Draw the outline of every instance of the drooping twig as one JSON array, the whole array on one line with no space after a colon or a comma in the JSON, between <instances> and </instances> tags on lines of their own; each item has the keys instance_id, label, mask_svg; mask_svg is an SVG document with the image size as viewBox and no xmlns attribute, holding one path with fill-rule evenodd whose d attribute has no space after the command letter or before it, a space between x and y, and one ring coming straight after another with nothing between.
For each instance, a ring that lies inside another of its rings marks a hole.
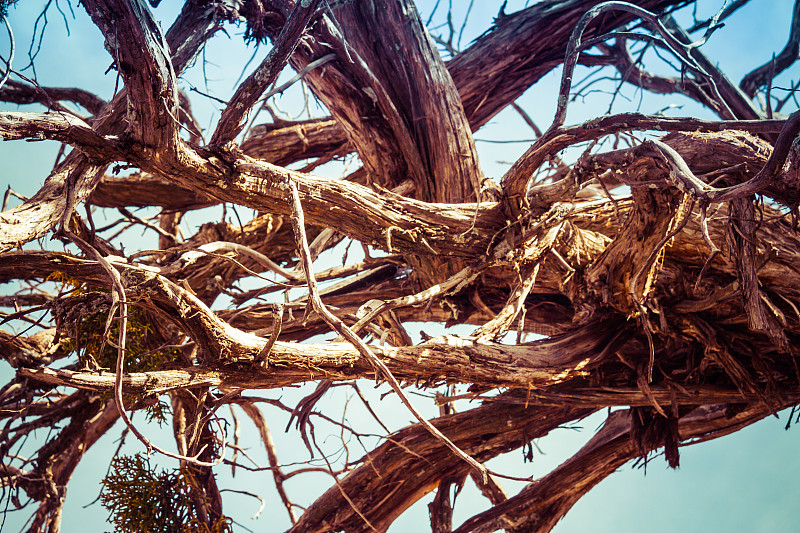
<instances>
[{"instance_id":1,"label":"drooping twig","mask_svg":"<svg viewBox=\"0 0 800 533\"><path fill-rule=\"evenodd\" d=\"M125 409L122 388L126 347L128 304L124 286L120 274L114 267L108 259L104 257L89 244L76 235L64 231L65 236L94 258L105 270L112 282L112 305L109 312L105 330L109 331L117 309L119 309L119 336L116 344L117 352L117 357L115 369L114 397L117 410L124 423L131 431L146 447L148 451L153 450L165 456L199 466L212 467L221 463L225 456L226 441L222 439L222 449L219 459L213 462L207 462L197 459L203 450L195 456L191 457L167 451L154 444L135 427Z\"/></svg>"},{"instance_id":2,"label":"drooping twig","mask_svg":"<svg viewBox=\"0 0 800 533\"><path fill-rule=\"evenodd\" d=\"M293 214L291 218L301 260L307 279L309 294L309 299L315 311L319 313L328 324L356 348L360 354L368 360L374 366L376 370L390 385L402 402L419 421L435 438L439 440L455 454L481 473L483 481L487 482L488 474L486 468L459 448L425 418L417 410L403 392L399 383L388 368L357 335L338 318L329 311L321 300L314 276L312 264L305 232L302 206L297 188L293 181L289 181L288 185L291 192L293 207Z\"/></svg>"},{"instance_id":3,"label":"drooping twig","mask_svg":"<svg viewBox=\"0 0 800 533\"><path fill-rule=\"evenodd\" d=\"M282 502L288 513L290 520L293 525L298 521L294 511L294 505L289 498L284 487L284 482L287 478L280 467L280 463L278 460L274 442L263 415L259 409L253 403L241 401L238 404L251 419L258 429L267 454L270 467L276 487Z\"/></svg>"}]
</instances>

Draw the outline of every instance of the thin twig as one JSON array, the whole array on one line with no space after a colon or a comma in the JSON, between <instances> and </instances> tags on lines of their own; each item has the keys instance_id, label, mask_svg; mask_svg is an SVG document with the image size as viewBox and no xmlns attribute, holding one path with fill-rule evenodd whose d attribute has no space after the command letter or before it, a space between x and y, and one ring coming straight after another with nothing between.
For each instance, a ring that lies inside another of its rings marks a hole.
<instances>
[{"instance_id":1,"label":"thin twig","mask_svg":"<svg viewBox=\"0 0 800 533\"><path fill-rule=\"evenodd\" d=\"M376 300L372 300L361 306L358 314L365 313L351 329L356 334L360 333L364 326L383 313L402 307L414 306L429 301L435 297L453 292L458 292L491 266L494 262L482 262L477 264L468 266L446 280L418 293L383 302L373 308L371 304Z\"/></svg>"},{"instance_id":2,"label":"thin twig","mask_svg":"<svg viewBox=\"0 0 800 533\"><path fill-rule=\"evenodd\" d=\"M588 10L578 22L570 37L566 52L556 113L550 129L553 130L563 126L566 115L569 93L572 83L572 77L581 51L617 34L606 35L583 42L581 37L591 22L602 14L608 11L618 10L628 12L650 23L653 27L662 37L660 41L686 65L705 76L710 78L705 71L688 53L697 44L693 43L687 45L680 42L666 29L655 14L627 2L609 1L597 5ZM653 36L624 32L627 38L657 39Z\"/></svg>"},{"instance_id":3,"label":"thin twig","mask_svg":"<svg viewBox=\"0 0 800 533\"><path fill-rule=\"evenodd\" d=\"M109 331L117 308L120 312L119 319L119 336L116 345L118 351L115 370L114 397L117 410L124 423L131 431L146 447L149 452L153 450L165 456L199 466L212 467L221 463L225 457L226 441L222 439L222 449L219 459L213 462L206 462L198 459L204 448L195 456L191 457L167 451L154 444L134 426L125 409L122 391L122 383L126 345L128 306L125 290L120 273L116 270L108 259L104 257L92 246L76 235L65 230L64 235L96 260L108 274L112 283L112 304L106 324L106 336ZM224 433L219 419L220 429Z\"/></svg>"},{"instance_id":4,"label":"thin twig","mask_svg":"<svg viewBox=\"0 0 800 533\"><path fill-rule=\"evenodd\" d=\"M399 383L388 368L357 335L338 318L329 311L321 300L314 276L312 263L305 232L303 212L302 206L297 188L293 181L288 181L292 196L293 212L291 218L301 260L307 279L310 301L314 308L329 325L355 347L360 354L368 360L387 381L403 403L420 423L437 439L450 449L453 453L481 473L483 481L487 482L488 476L486 468L467 454L451 441L425 418L416 409L404 393Z\"/></svg>"},{"instance_id":5,"label":"thin twig","mask_svg":"<svg viewBox=\"0 0 800 533\"><path fill-rule=\"evenodd\" d=\"M11 26L6 16L3 15L2 19L7 29L8 34L10 42L10 48L9 57L7 61L3 61L7 64L1 80L0 78L0 89L4 86L8 79L13 69L11 68L14 57L15 49L15 41Z\"/></svg>"},{"instance_id":6,"label":"thin twig","mask_svg":"<svg viewBox=\"0 0 800 533\"><path fill-rule=\"evenodd\" d=\"M256 357L256 361L269 362L269 355L277 339L281 332L283 319L284 303L275 303L273 309L273 328L268 341Z\"/></svg>"},{"instance_id":7,"label":"thin twig","mask_svg":"<svg viewBox=\"0 0 800 533\"><path fill-rule=\"evenodd\" d=\"M294 282L300 282L304 279L302 275L284 268L273 261L263 254L247 246L236 243L224 241L214 241L189 250L182 255L175 264L180 266L169 267L174 269L185 268L199 257L192 253L199 253L218 256L217 252L223 251L224 252L228 251L247 256L252 259L265 268L285 278ZM248 272L254 275L258 276L258 274L253 272Z\"/></svg>"},{"instance_id":8,"label":"thin twig","mask_svg":"<svg viewBox=\"0 0 800 533\"><path fill-rule=\"evenodd\" d=\"M163 229L133 214L126 207L117 207L118 211L129 220L154 231L174 244L179 243L174 235L169 233Z\"/></svg>"},{"instance_id":9,"label":"thin twig","mask_svg":"<svg viewBox=\"0 0 800 533\"><path fill-rule=\"evenodd\" d=\"M276 487L282 502L288 513L292 526L297 522L297 518L294 512L294 505L289 498L285 490L284 483L288 478L283 472L277 456L276 448L264 416L258 408L252 403L239 402L239 405L251 419L258 429L267 454L270 467Z\"/></svg>"}]
</instances>

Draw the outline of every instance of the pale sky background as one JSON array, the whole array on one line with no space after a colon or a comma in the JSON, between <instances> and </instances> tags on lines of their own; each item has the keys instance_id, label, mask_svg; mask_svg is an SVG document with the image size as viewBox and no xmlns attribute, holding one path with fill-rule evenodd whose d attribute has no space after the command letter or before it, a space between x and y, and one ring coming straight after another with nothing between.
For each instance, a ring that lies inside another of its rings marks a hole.
<instances>
[{"instance_id":1,"label":"pale sky background","mask_svg":"<svg viewBox=\"0 0 800 533\"><path fill-rule=\"evenodd\" d=\"M800 530L796 507L800 489L800 462L796 458L800 429L783 430L788 413L782 413L780 421L773 417L723 439L681 449L681 469L669 470L661 457L651 461L646 472L626 465L583 498L554 530L559 533L652 531L733 532L787 532ZM111 62L98 31L90 22L82 7L73 2L74 20L65 0L58 0L69 22L70 36L54 2L47 14L48 24L35 65L39 84L82 87L108 99L114 91L115 73L103 74ZM753 0L726 23L703 49L735 82L783 47L788 33L792 4L791 0ZM98 503L84 509L96 496L121 430L120 423L86 454L69 487L62 531L111 531L106 512ZM258 519L251 519L260 503L246 496L225 492L225 512L239 523L235 531L283 531L290 525L276 494L270 473L237 472L233 481L229 470L217 469L220 487L255 492L266 499L266 507ZM232 93L233 83L252 53L240 42L243 29L228 25L231 40L220 34L210 42L205 55L208 89L199 64L188 72L182 84L187 91L192 85L226 99ZM605 419L602 412L580 423L584 430L562 429L539 441L533 463L522 463L520 450L489 463L493 469L514 475L542 476L576 451ZM0 183L29 196L38 189L51 167L58 147L57 143L0 142ZM532 134L513 111L504 111L475 135L485 174L499 177L529 144L493 144L485 140L531 139ZM41 0L22 0L9 14L18 47L13 68L24 68L36 18L45 3ZM542 129L548 127L554 111L558 69L518 100ZM283 464L308 459L296 432L283 433L288 417L273 408L265 410ZM357 429L374 432L364 411L347 387L339 387L323 399L327 414L348 403L347 420ZM289 495L299 503L308 504L332 484L328 476L297 476L286 484ZM462 48L483 32L497 13L501 2L475 2L462 38ZM642 101L642 111L652 113L673 104L684 106L667 111L672 116L694 115L712 119L711 113L678 96L647 97ZM568 124L606 113L609 94L595 93L571 106ZM433 494L421 500L392 526L393 532L430 530L426 508ZM454 526L487 505L469 481L456 502ZM412 416L391 396L373 405L384 420L395 429L410 423ZM239 411L243 443L258 463L266 464L255 430ZM193 93L193 107L201 125L207 129L214 124L216 104ZM310 387L260 392L258 396L281 399L290 407L310 391ZM320 424L316 433L321 444L332 454L339 448L338 429ZM165 0L156 12L166 30L182 4L174 0ZM18 531L29 516L28 510L7 513L3 531ZM147 426L148 436L161 445L173 446L169 429ZM189 216L187 231L207 220L219 220L219 209ZM722 5L722 0L701 0L698 18L707 18ZM411 398L427 417L438 415L430 400L415 395ZM280 104L295 115L299 110L298 94L287 94ZM783 87L800 76L795 66L775 82ZM122 453L143 452L143 446L129 436ZM388 390L384 385L374 393L369 382L360 385L371 399ZM458 26L469 3L454 1ZM351 459L363 455L355 439L350 439ZM0 30L0 54L7 58L8 40ZM418 2L423 18L427 18L434 2ZM620 98L614 111L630 110L633 104ZM153 235L142 237L136 246L153 247ZM640 95L628 86L622 94L635 102ZM508 2L507 13L524 7L523 1ZM0 376L7 377L12 369L0 362ZM511 494L522 485L502 481ZM340 250L328 255L328 263L340 260ZM159 457L158 463L169 468L175 464ZM686 23L692 12L683 12L679 20ZM254 65L268 52L262 46ZM439 333L427 325L419 325L429 333ZM248 210L240 208L243 220L248 218ZM339 176L340 166L327 170Z\"/></svg>"}]
</instances>

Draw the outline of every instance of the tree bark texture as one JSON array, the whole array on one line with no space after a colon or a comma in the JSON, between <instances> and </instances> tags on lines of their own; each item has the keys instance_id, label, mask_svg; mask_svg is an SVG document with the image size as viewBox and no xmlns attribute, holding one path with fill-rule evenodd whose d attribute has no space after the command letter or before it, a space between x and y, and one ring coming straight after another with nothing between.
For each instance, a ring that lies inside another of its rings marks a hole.
<instances>
[{"instance_id":1,"label":"tree bark texture","mask_svg":"<svg viewBox=\"0 0 800 533\"><path fill-rule=\"evenodd\" d=\"M30 531L58 531L67 484L81 456L129 410L167 409L184 475L193 481L192 517L209 531L227 523L214 463L223 450L215 423L221 406L238 406L257 427L293 532L384 531L424 494L437 491L429 507L432 531L550 531L582 496L625 463L663 448L669 465L678 466L680 446L726 435L800 402L796 341L800 331L800 240L797 233L799 114L781 114L770 81L797 59L797 9L785 51L741 80L741 91L668 14L693 2L674 0L601 3L595 0L542 1L512 14L503 12L469 46L445 61L436 36L410 0L338 2L247 0L240 4L189 0L166 33L143 0L86 0L81 4L103 35L105 47L124 86L107 102L84 89L39 86L17 78L0 87L0 102L45 105L48 112L0 110L0 139L54 140L70 147L33 197L0 213L0 282L28 284L0 298L6 322L32 327L20 334L0 330L0 353L15 371L0 393L0 482L14 506L23 491L36 506ZM328 388L363 378L435 389L442 416L386 433L380 445L331 473L331 487L301 513L282 484L298 471L280 464L269 429L270 412L242 393L318 382L316 391L289 410L309 451L317 444L309 420ZM207 143L177 80L226 21L244 21L247 39L273 45L227 101ZM561 63L565 68L556 119L496 183L483 175L473 134ZM659 94L680 93L715 112L716 120L643 114L636 109L567 126L559 118L582 89L570 85L575 64L618 69L619 81ZM474 467L607 407L620 407L575 456L515 494L506 495L496 474ZM268 106L276 80L288 63L326 111L324 116L246 126L259 104ZM219 204L248 208L251 220L206 222L190 236L180 233L185 213ZM451 492L474 481L491 506L454 525ZM643 62L642 39L683 66L673 78L651 73ZM324 269L316 259L345 241L379 253ZM113 232L139 226L158 235L157 250L121 249ZM362 166L340 179L316 176L309 168L354 154ZM411 337L409 322L470 326L470 334ZM15 455L14 446L45 428L58 428L29 461ZM746 2L740 2L697 27L714 29ZM90 209L105 209L119 220L101 229ZM63 250L31 244L49 234L65 243ZM457 399L479 400L481 405L455 414L451 409ZM340 336L324 343L313 338L334 329ZM138 207L158 207L155 217L142 216ZM448 396L455 384L468 386L461 396Z\"/></svg>"}]
</instances>

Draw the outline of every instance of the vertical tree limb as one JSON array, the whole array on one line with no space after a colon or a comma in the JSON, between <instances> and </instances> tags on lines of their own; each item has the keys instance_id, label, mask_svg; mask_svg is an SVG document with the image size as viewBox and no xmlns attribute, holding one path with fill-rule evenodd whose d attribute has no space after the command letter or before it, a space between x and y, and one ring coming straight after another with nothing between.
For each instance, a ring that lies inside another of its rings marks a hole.
<instances>
[{"instance_id":1,"label":"vertical tree limb","mask_svg":"<svg viewBox=\"0 0 800 533\"><path fill-rule=\"evenodd\" d=\"M244 127L250 111L267 88L274 83L297 47L308 25L317 12L321 0L305 0L296 2L293 9L280 33L274 41L273 46L267 56L251 75L240 84L227 106L223 111L219 121L211 139L211 144L224 144L235 139Z\"/></svg>"},{"instance_id":2,"label":"vertical tree limb","mask_svg":"<svg viewBox=\"0 0 800 533\"><path fill-rule=\"evenodd\" d=\"M127 89L128 115L127 120L130 133L146 147L162 150L173 149L178 140L178 96L175 73L169 53L169 47L165 38L146 4L140 0L87 0L84 5L89 15L104 35L107 49L113 59Z\"/></svg>"}]
</instances>

